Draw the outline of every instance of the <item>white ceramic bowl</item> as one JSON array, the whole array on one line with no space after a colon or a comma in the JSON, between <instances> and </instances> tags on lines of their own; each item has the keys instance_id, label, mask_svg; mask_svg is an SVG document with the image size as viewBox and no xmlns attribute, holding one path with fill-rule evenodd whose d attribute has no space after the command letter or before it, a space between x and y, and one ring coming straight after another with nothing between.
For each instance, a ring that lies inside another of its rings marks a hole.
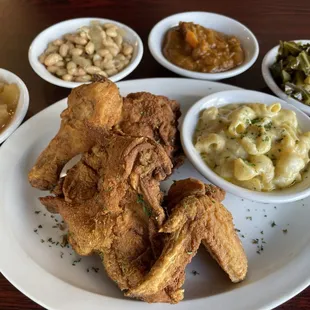
<instances>
[{"instance_id":1,"label":"white ceramic bowl","mask_svg":"<svg viewBox=\"0 0 310 310\"><path fill-rule=\"evenodd\" d=\"M0 69L0 82L4 82L9 84L16 83L20 91L20 95L17 107L14 115L12 119L5 129L0 133L0 144L4 141L16 130L23 120L27 112L29 104L29 95L28 90L26 86L22 80L17 76L11 72L4 69Z\"/></svg>"},{"instance_id":2,"label":"white ceramic bowl","mask_svg":"<svg viewBox=\"0 0 310 310\"><path fill-rule=\"evenodd\" d=\"M253 191L233 184L225 180L210 169L202 159L199 153L195 148L193 142L193 136L199 117L201 111L207 108L214 106L218 107L233 103L263 103L269 105L275 102L281 102L282 108L295 111L300 127L303 132L310 131L310 120L308 116L295 107L276 97L260 92L245 90L232 90L219 92L203 98L192 106L187 113L181 126L181 139L184 151L187 157L195 167L203 176L216 185L221 187L228 192L240 197L256 201L267 203L283 203L295 201L306 197L310 195L310 172L308 171L306 177L302 182L298 183L291 187L280 191L264 192Z\"/></svg>"},{"instance_id":3,"label":"white ceramic bowl","mask_svg":"<svg viewBox=\"0 0 310 310\"><path fill-rule=\"evenodd\" d=\"M278 54L279 45L270 50L265 56L262 62L262 74L265 81L268 86L276 95L285 100L289 103L295 106L307 114L310 115L310 106L308 106L304 104L299 101L292 98L285 94L285 92L277 85L272 76L269 67L270 69L271 65L276 61L277 52ZM294 40L295 42L299 42L303 44L310 43L310 40Z\"/></svg>"},{"instance_id":4,"label":"white ceramic bowl","mask_svg":"<svg viewBox=\"0 0 310 310\"><path fill-rule=\"evenodd\" d=\"M259 52L259 46L256 38L252 32L245 26L232 18L217 14L205 12L186 12L169 16L156 24L152 29L149 35L148 41L148 45L152 55L161 65L174 72L180 75L196 79L217 80L223 79L235 76L242 73L251 67L257 59ZM175 65L165 58L162 52L163 43L167 31L173 27L177 26L180 21L191 22L210 28L228 35L235 35L241 42L245 55L245 60L241 65L233 69L224 72L216 73L204 73L187 70Z\"/></svg>"},{"instance_id":5,"label":"white ceramic bowl","mask_svg":"<svg viewBox=\"0 0 310 310\"><path fill-rule=\"evenodd\" d=\"M55 76L48 72L45 66L39 62L38 58L44 51L47 47L48 43L63 36L64 34L76 32L80 27L89 25L91 21L98 21L101 23L113 23L125 31L125 40L132 44L134 47L133 56L128 66L121 71L114 75L109 77L110 80L114 82L121 80L132 72L138 65L142 59L143 51L143 44L138 34L131 28L123 24L113 20L98 18L78 18L61 22L54 25L41 32L32 42L29 49L28 56L30 64L35 72L43 79L51 83L62 87L73 88L82 84L83 83L65 81Z\"/></svg>"}]
</instances>

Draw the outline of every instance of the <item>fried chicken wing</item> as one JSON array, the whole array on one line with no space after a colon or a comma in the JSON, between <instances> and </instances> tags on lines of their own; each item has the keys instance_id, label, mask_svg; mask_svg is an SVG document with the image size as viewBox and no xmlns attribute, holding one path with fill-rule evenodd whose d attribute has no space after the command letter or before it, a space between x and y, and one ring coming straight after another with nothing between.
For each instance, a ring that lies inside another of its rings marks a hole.
<instances>
[{"instance_id":1,"label":"fried chicken wing","mask_svg":"<svg viewBox=\"0 0 310 310\"><path fill-rule=\"evenodd\" d=\"M95 132L97 143L88 153L84 154L80 162L68 172L62 183L62 195L55 197L47 197L41 198L41 202L50 210L57 212L63 217L69 228L69 240L76 252L82 255L88 255L92 253L100 253L106 270L111 279L115 281L121 290L128 290L136 286L144 277L150 269L157 257L157 253L161 250L161 241L158 237L158 231L165 219L164 211L161 206L162 194L159 188L159 182L171 173L172 164L164 149L152 140L147 138L135 138L113 134L103 139ZM179 290L171 284L164 289L140 298L149 302L168 302L173 303L179 301Z\"/></svg>"},{"instance_id":2,"label":"fried chicken wing","mask_svg":"<svg viewBox=\"0 0 310 310\"><path fill-rule=\"evenodd\" d=\"M188 179L179 181L172 185L167 196L168 205L168 209L173 210L173 206L184 197L191 195L191 194L197 197L201 195L205 195L209 196L212 202L208 209L208 220L205 229L205 234L202 242L203 244L211 255L228 275L232 282L240 282L245 278L248 265L246 256L239 238L235 231L231 213L220 203L225 197L225 192L221 189L215 186L208 184L208 185L194 179Z\"/></svg>"},{"instance_id":3,"label":"fried chicken wing","mask_svg":"<svg viewBox=\"0 0 310 310\"><path fill-rule=\"evenodd\" d=\"M32 186L43 190L51 190L57 184L61 170L69 160L78 154L88 151L94 145L94 141L86 129L86 121L93 127L98 127L108 130L120 120L122 108L122 101L117 86L107 79L87 85L83 85L72 90L68 98L68 108L62 112L61 117L62 121L59 131L46 148L40 155L28 176L30 182Z\"/></svg>"},{"instance_id":4,"label":"fried chicken wing","mask_svg":"<svg viewBox=\"0 0 310 310\"><path fill-rule=\"evenodd\" d=\"M178 204L174 206L172 213L159 231L166 235L163 250L160 256L152 267L150 271L139 285L128 292L127 296L139 298L144 298L150 294L155 294L159 291L165 288L172 283L177 284L179 295L179 299L183 299L183 291L181 288L185 279L185 266L190 263L193 257L195 256L203 238L205 238L205 230L208 220L208 208L213 204L208 196L196 196L192 195L182 199Z\"/></svg>"},{"instance_id":5,"label":"fried chicken wing","mask_svg":"<svg viewBox=\"0 0 310 310\"><path fill-rule=\"evenodd\" d=\"M132 136L142 136L150 138L162 145L175 166L179 166L183 161L182 151L181 148L178 128L178 120L181 114L179 104L174 100L169 100L167 97L155 95L147 92L139 92L137 93L132 93L125 97L123 104L122 118L117 127L126 134Z\"/></svg>"}]
</instances>

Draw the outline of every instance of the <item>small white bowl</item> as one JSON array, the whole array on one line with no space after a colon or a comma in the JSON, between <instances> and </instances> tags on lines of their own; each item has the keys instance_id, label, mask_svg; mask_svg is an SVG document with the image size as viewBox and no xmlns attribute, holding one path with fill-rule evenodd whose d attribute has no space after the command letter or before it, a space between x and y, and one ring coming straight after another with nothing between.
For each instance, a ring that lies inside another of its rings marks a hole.
<instances>
[{"instance_id":1,"label":"small white bowl","mask_svg":"<svg viewBox=\"0 0 310 310\"><path fill-rule=\"evenodd\" d=\"M26 86L22 80L17 76L11 72L4 69L0 69L0 82L11 84L13 83L17 85L20 91L20 95L17 107L14 115L10 122L7 126L0 134L0 144L4 141L16 130L23 120L27 112L29 104L29 95L28 90Z\"/></svg>"},{"instance_id":2,"label":"small white bowl","mask_svg":"<svg viewBox=\"0 0 310 310\"><path fill-rule=\"evenodd\" d=\"M267 203L286 203L302 199L310 195L310 172L308 171L306 176L302 182L298 183L291 187L286 189L269 192L261 192L249 190L231 183L227 181L218 175L211 169L207 165L202 159L199 153L195 148L193 141L193 137L200 113L204 109L214 106L218 107L233 103L263 103L269 105L275 102L281 103L283 109L287 109L295 111L300 127L303 132L310 131L310 120L308 116L295 107L276 97L260 92L245 90L232 90L219 92L203 98L192 106L187 113L181 126L181 139L184 151L187 157L199 172L205 177L213 183L227 191L237 196L256 201Z\"/></svg>"},{"instance_id":3,"label":"small white bowl","mask_svg":"<svg viewBox=\"0 0 310 310\"><path fill-rule=\"evenodd\" d=\"M245 26L234 19L219 14L204 12L186 12L169 16L156 24L152 29L149 35L148 41L148 45L152 55L161 65L174 72L180 75L196 79L217 80L229 78L242 73L251 67L257 59L259 52L259 46L256 38L252 32ZM234 35L240 40L245 54L245 59L243 63L235 68L224 72L214 73L204 73L187 70L175 65L165 58L162 51L163 44L165 36L168 30L178 25L180 21L193 22L207 28L210 28L228 35Z\"/></svg>"},{"instance_id":4,"label":"small white bowl","mask_svg":"<svg viewBox=\"0 0 310 310\"><path fill-rule=\"evenodd\" d=\"M265 81L268 86L276 95L285 100L289 103L295 106L307 114L310 115L310 106L308 106L295 99L290 97L277 85L272 76L270 70L271 65L275 62L279 47L279 45L271 49L265 56L262 62L262 66L261 68L263 77ZM299 42L303 44L310 43L310 40L294 40L295 42Z\"/></svg>"},{"instance_id":5,"label":"small white bowl","mask_svg":"<svg viewBox=\"0 0 310 310\"><path fill-rule=\"evenodd\" d=\"M143 44L140 37L134 30L127 26L114 20L99 18L79 18L75 19L67 20L56 24L42 31L32 42L29 49L28 56L30 64L34 71L43 79L55 85L68 88L74 88L84 83L65 81L48 72L45 66L41 64L38 58L44 51L47 47L48 43L56 39L61 38L64 34L76 32L80 27L89 25L91 21L98 21L101 23L112 23L124 30L125 35L124 39L134 46L133 56L128 66L121 71L114 75L109 77L110 80L114 82L121 80L132 72L138 65L142 59L143 51Z\"/></svg>"}]
</instances>

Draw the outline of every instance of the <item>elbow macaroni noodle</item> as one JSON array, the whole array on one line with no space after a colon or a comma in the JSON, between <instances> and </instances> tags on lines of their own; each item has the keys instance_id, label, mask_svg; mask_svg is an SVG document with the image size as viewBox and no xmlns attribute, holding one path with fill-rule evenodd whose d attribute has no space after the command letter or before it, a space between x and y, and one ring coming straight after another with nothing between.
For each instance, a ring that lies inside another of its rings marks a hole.
<instances>
[{"instance_id":1,"label":"elbow macaroni noodle","mask_svg":"<svg viewBox=\"0 0 310 310\"><path fill-rule=\"evenodd\" d=\"M290 110L281 109L280 103L275 103L268 106L264 104L256 103L254 104L233 104L218 108L214 107L204 110L201 114L196 130L194 139L195 146L201 155L206 164L220 176L235 184L252 190L263 191L270 191L288 187L302 180L302 174L309 161L310 139L310 132L302 133L299 128L295 112Z\"/></svg>"}]
</instances>

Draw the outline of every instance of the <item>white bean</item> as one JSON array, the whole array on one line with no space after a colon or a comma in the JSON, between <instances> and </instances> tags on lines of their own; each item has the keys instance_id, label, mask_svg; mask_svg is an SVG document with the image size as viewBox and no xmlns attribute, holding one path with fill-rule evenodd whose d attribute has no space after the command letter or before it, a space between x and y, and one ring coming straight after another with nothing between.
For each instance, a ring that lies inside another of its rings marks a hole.
<instances>
[{"instance_id":1,"label":"white bean","mask_svg":"<svg viewBox=\"0 0 310 310\"><path fill-rule=\"evenodd\" d=\"M114 37L113 38L117 36L116 28L112 27L111 27L106 30L106 34L110 37Z\"/></svg>"},{"instance_id":2,"label":"white bean","mask_svg":"<svg viewBox=\"0 0 310 310\"><path fill-rule=\"evenodd\" d=\"M117 48L117 45L113 40L111 37L107 37L107 38L102 40L103 45L106 47L114 47L116 46Z\"/></svg>"},{"instance_id":3,"label":"white bean","mask_svg":"<svg viewBox=\"0 0 310 310\"><path fill-rule=\"evenodd\" d=\"M83 51L82 49L78 48L74 48L70 51L71 55L75 56L79 56L82 55Z\"/></svg>"},{"instance_id":4,"label":"white bean","mask_svg":"<svg viewBox=\"0 0 310 310\"><path fill-rule=\"evenodd\" d=\"M109 76L113 75L117 73L117 71L114 67L114 69L110 69L106 70L107 75Z\"/></svg>"},{"instance_id":5,"label":"white bean","mask_svg":"<svg viewBox=\"0 0 310 310\"><path fill-rule=\"evenodd\" d=\"M40 63L44 64L45 59L46 57L45 53L44 53L40 55L39 58Z\"/></svg>"},{"instance_id":6,"label":"white bean","mask_svg":"<svg viewBox=\"0 0 310 310\"><path fill-rule=\"evenodd\" d=\"M43 52L48 55L49 54L53 53L58 52L59 48L60 47L50 44L49 43L48 48Z\"/></svg>"},{"instance_id":7,"label":"white bean","mask_svg":"<svg viewBox=\"0 0 310 310\"><path fill-rule=\"evenodd\" d=\"M98 52L98 53L101 57L105 57L106 55L110 54L109 50L107 49L100 49Z\"/></svg>"},{"instance_id":8,"label":"white bean","mask_svg":"<svg viewBox=\"0 0 310 310\"><path fill-rule=\"evenodd\" d=\"M59 67L64 67L65 66L65 62L63 61L58 61L55 65Z\"/></svg>"},{"instance_id":9,"label":"white bean","mask_svg":"<svg viewBox=\"0 0 310 310\"><path fill-rule=\"evenodd\" d=\"M122 61L126 59L126 57L122 54L120 53L114 58Z\"/></svg>"},{"instance_id":10,"label":"white bean","mask_svg":"<svg viewBox=\"0 0 310 310\"><path fill-rule=\"evenodd\" d=\"M77 67L77 66L73 61L69 61L71 62L68 62L66 66L67 70L69 70Z\"/></svg>"},{"instance_id":11,"label":"white bean","mask_svg":"<svg viewBox=\"0 0 310 310\"><path fill-rule=\"evenodd\" d=\"M93 58L93 61L102 60L102 57L98 54L97 53L93 56L92 60Z\"/></svg>"},{"instance_id":12,"label":"white bean","mask_svg":"<svg viewBox=\"0 0 310 310\"><path fill-rule=\"evenodd\" d=\"M90 43L89 41L85 47L85 52L90 55L94 53L95 49L95 47L94 42L93 44L90 40Z\"/></svg>"},{"instance_id":13,"label":"white bean","mask_svg":"<svg viewBox=\"0 0 310 310\"><path fill-rule=\"evenodd\" d=\"M100 68L101 68L101 60L97 60L93 61L94 65Z\"/></svg>"},{"instance_id":14,"label":"white bean","mask_svg":"<svg viewBox=\"0 0 310 310\"><path fill-rule=\"evenodd\" d=\"M105 71L101 70L101 71L97 73L97 74L101 75L105 77L108 77L107 73Z\"/></svg>"},{"instance_id":15,"label":"white bean","mask_svg":"<svg viewBox=\"0 0 310 310\"><path fill-rule=\"evenodd\" d=\"M78 69L76 68L70 68L69 70L68 68L68 73L73 76L77 76L78 75L77 72L78 74Z\"/></svg>"},{"instance_id":16,"label":"white bean","mask_svg":"<svg viewBox=\"0 0 310 310\"><path fill-rule=\"evenodd\" d=\"M82 31L81 33L80 31L80 37L87 39L88 39L88 34L86 32Z\"/></svg>"},{"instance_id":17,"label":"white bean","mask_svg":"<svg viewBox=\"0 0 310 310\"><path fill-rule=\"evenodd\" d=\"M119 48L113 47L108 47L109 52L113 55L111 56L115 56L113 57L117 56L117 55L119 52L120 51Z\"/></svg>"},{"instance_id":18,"label":"white bean","mask_svg":"<svg viewBox=\"0 0 310 310\"><path fill-rule=\"evenodd\" d=\"M65 42L61 39L57 39L52 42L54 44L52 45L59 46L60 46Z\"/></svg>"},{"instance_id":19,"label":"white bean","mask_svg":"<svg viewBox=\"0 0 310 310\"><path fill-rule=\"evenodd\" d=\"M123 46L122 53L127 56L128 55L132 54L133 52L133 47L131 45L127 44L123 44Z\"/></svg>"},{"instance_id":20,"label":"white bean","mask_svg":"<svg viewBox=\"0 0 310 310\"><path fill-rule=\"evenodd\" d=\"M86 71L82 68L77 68L76 76L77 75L78 76L82 76L86 74Z\"/></svg>"},{"instance_id":21,"label":"white bean","mask_svg":"<svg viewBox=\"0 0 310 310\"><path fill-rule=\"evenodd\" d=\"M50 66L48 66L47 69L50 73L56 73L56 72L59 68L59 67L52 65Z\"/></svg>"},{"instance_id":22,"label":"white bean","mask_svg":"<svg viewBox=\"0 0 310 310\"><path fill-rule=\"evenodd\" d=\"M73 80L73 76L69 74L66 74L62 76L62 79L66 81L72 81Z\"/></svg>"},{"instance_id":23,"label":"white bean","mask_svg":"<svg viewBox=\"0 0 310 310\"><path fill-rule=\"evenodd\" d=\"M104 61L108 61L113 59L113 57L110 53L108 54L104 57Z\"/></svg>"},{"instance_id":24,"label":"white bean","mask_svg":"<svg viewBox=\"0 0 310 310\"><path fill-rule=\"evenodd\" d=\"M90 67L86 67L85 69L87 73L91 74L95 74L101 71L101 69L99 67L95 66L88 66Z\"/></svg>"},{"instance_id":25,"label":"white bean","mask_svg":"<svg viewBox=\"0 0 310 310\"><path fill-rule=\"evenodd\" d=\"M122 36L118 34L115 38L114 36L114 40L118 47L121 48L121 46L123 42L123 37Z\"/></svg>"},{"instance_id":26,"label":"white bean","mask_svg":"<svg viewBox=\"0 0 310 310\"><path fill-rule=\"evenodd\" d=\"M113 60L108 60L110 61L105 61L107 62L103 61L102 63L102 67L105 69L111 69L115 68Z\"/></svg>"},{"instance_id":27,"label":"white bean","mask_svg":"<svg viewBox=\"0 0 310 310\"><path fill-rule=\"evenodd\" d=\"M104 29L113 28L118 29L118 26L114 25L116 24L110 23L106 23L102 25Z\"/></svg>"},{"instance_id":28,"label":"white bean","mask_svg":"<svg viewBox=\"0 0 310 310\"><path fill-rule=\"evenodd\" d=\"M71 34L67 34L66 36L65 34L65 39L74 43L81 45L86 45L88 41L86 38L83 38L79 36Z\"/></svg>"},{"instance_id":29,"label":"white bean","mask_svg":"<svg viewBox=\"0 0 310 310\"><path fill-rule=\"evenodd\" d=\"M62 60L63 59L60 55L56 53L51 53L53 54L49 54L45 59L44 64L47 66L51 66L57 63L57 62Z\"/></svg>"},{"instance_id":30,"label":"white bean","mask_svg":"<svg viewBox=\"0 0 310 310\"><path fill-rule=\"evenodd\" d=\"M62 44L59 49L59 53L62 57L66 57L68 53L69 49L69 45L65 44Z\"/></svg>"},{"instance_id":31,"label":"white bean","mask_svg":"<svg viewBox=\"0 0 310 310\"><path fill-rule=\"evenodd\" d=\"M56 75L61 76L65 75L66 73L67 75L67 70L63 68L58 68L57 72L56 70Z\"/></svg>"},{"instance_id":32,"label":"white bean","mask_svg":"<svg viewBox=\"0 0 310 310\"><path fill-rule=\"evenodd\" d=\"M79 76L75 78L75 81L78 82L87 82L91 80L91 76L89 75L82 75L84 76Z\"/></svg>"}]
</instances>

